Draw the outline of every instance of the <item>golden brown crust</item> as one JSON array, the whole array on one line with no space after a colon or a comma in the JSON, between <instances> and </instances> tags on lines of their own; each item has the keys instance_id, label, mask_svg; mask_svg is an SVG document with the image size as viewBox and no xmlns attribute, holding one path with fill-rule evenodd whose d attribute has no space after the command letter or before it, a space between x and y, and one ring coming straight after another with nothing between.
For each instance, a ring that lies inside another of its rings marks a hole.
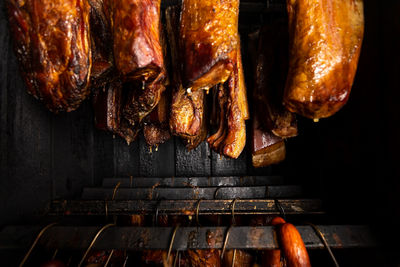
<instances>
[{"instance_id":1,"label":"golden brown crust","mask_svg":"<svg viewBox=\"0 0 400 267\"><path fill-rule=\"evenodd\" d=\"M123 0L115 1L110 0L114 46L114 53L115 63L117 68L126 79L133 80L139 80L150 81L156 78L162 70L164 65L160 37L160 0Z\"/></svg>"},{"instance_id":2,"label":"golden brown crust","mask_svg":"<svg viewBox=\"0 0 400 267\"><path fill-rule=\"evenodd\" d=\"M75 110L90 92L88 86L91 68L91 55L89 33L89 18L90 8L87 1L73 0L49 0L39 1L29 0L25 1L7 0L7 4L11 31L13 35L16 54L20 64L21 71L28 88L28 92L45 103L48 109L54 112Z\"/></svg>"},{"instance_id":3,"label":"golden brown crust","mask_svg":"<svg viewBox=\"0 0 400 267\"><path fill-rule=\"evenodd\" d=\"M180 25L180 47L183 53L182 70L182 80L184 88L190 88L194 91L200 88L210 88L218 84L226 81L234 67L231 62L232 56L229 54L237 48L237 41L239 2L238 0L217 1L207 0L183 0Z\"/></svg>"},{"instance_id":4,"label":"golden brown crust","mask_svg":"<svg viewBox=\"0 0 400 267\"><path fill-rule=\"evenodd\" d=\"M320 1L288 0L287 5L289 20L290 48L290 59L289 72L285 92L284 103L289 110L310 118L316 119L328 117L335 113L347 102L351 89L356 71L363 37L364 28L363 5L362 0L341 0L337 1L327 0Z\"/></svg>"}]
</instances>

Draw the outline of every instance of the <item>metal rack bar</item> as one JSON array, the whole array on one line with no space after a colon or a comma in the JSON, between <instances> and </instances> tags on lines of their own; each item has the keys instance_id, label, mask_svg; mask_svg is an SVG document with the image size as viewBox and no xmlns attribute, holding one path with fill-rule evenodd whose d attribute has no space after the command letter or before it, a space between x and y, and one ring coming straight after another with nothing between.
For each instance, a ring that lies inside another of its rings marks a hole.
<instances>
[{"instance_id":1,"label":"metal rack bar","mask_svg":"<svg viewBox=\"0 0 400 267\"><path fill-rule=\"evenodd\" d=\"M195 215L197 207L198 200L160 200L162 201L124 200L107 201L99 200L61 200L51 202L50 215L104 215L106 208L109 215L129 215L133 214L154 215L157 207L159 214L180 215ZM235 202L235 214L239 215L274 214L281 214L274 199L244 200L240 199ZM295 214L323 214L321 200L317 199L281 199L277 201L288 215ZM203 200L198 208L201 215L226 215L231 214L231 210L232 200Z\"/></svg>"},{"instance_id":2,"label":"metal rack bar","mask_svg":"<svg viewBox=\"0 0 400 267\"><path fill-rule=\"evenodd\" d=\"M149 200L172 199L176 200L183 199L233 199L237 198L246 199L269 198L289 198L300 197L302 194L302 188L299 186L254 186L252 187L201 187L179 188L119 188L117 194L115 195L115 199L134 199ZM111 199L113 195L114 191L112 188L84 188L82 196L82 199Z\"/></svg>"},{"instance_id":3,"label":"metal rack bar","mask_svg":"<svg viewBox=\"0 0 400 267\"><path fill-rule=\"evenodd\" d=\"M167 250L174 227L112 227L103 232L101 236L94 245L93 249L105 250L112 249L134 250L153 249ZM46 231L39 241L40 244L48 248L69 249L86 249L100 227L72 226L54 226ZM181 227L177 231L173 246L174 250L222 248L227 227ZM322 231L331 248L349 248L372 247L376 246L368 227L357 225L321 225L317 227ZM233 227L230 231L230 237L226 249L274 249L278 248L274 235L274 227L266 226L264 227ZM9 249L24 248L28 246L36 235L39 227L11 226L0 231L0 249ZM296 226L302 237L307 249L320 249L325 246L310 226ZM206 238L210 235L214 236L216 242L209 243Z\"/></svg>"},{"instance_id":4,"label":"metal rack bar","mask_svg":"<svg viewBox=\"0 0 400 267\"><path fill-rule=\"evenodd\" d=\"M150 178L143 177L121 178L107 178L103 179L102 187L114 187L120 181L120 187L151 187L157 185L160 187L183 187L194 186L199 187L244 186L256 186L277 185L285 183L283 177L279 176L243 176L239 177L179 177L157 178L154 177Z\"/></svg>"}]
</instances>

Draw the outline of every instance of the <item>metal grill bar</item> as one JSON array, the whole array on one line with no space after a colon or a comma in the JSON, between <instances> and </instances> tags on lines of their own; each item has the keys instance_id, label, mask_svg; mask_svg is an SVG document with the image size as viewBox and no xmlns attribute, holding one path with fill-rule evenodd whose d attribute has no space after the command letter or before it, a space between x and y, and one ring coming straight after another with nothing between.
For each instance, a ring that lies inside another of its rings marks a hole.
<instances>
[{"instance_id":1,"label":"metal grill bar","mask_svg":"<svg viewBox=\"0 0 400 267\"><path fill-rule=\"evenodd\" d=\"M157 201L127 200L112 201L94 200L72 200L70 201L53 201L50 210L50 215L105 215L106 207L108 215L129 215L133 214L154 215L158 207L159 214L180 215L195 215L197 206L198 200L167 200ZM275 200L270 199L258 200L237 200L235 204L235 214L239 215L268 214L280 214ZM322 214L322 204L320 200L316 199L281 199L277 201L284 210L286 214ZM204 215L224 215L231 214L231 210L232 200L203 200L199 208L199 214Z\"/></svg>"},{"instance_id":2,"label":"metal grill bar","mask_svg":"<svg viewBox=\"0 0 400 267\"><path fill-rule=\"evenodd\" d=\"M93 249L105 250L112 249L134 250L153 249L167 250L169 244L173 227L112 227L103 232L101 236L94 245ZM46 231L38 242L48 248L71 249L86 249L100 227L86 227L54 226ZM222 248L226 227L181 227L177 231L173 246L174 250ZM374 247L375 243L368 227L353 225L332 225L328 226L320 225L319 228L325 236L330 247L337 248ZM278 249L274 236L274 228L270 226L263 227L233 227L230 232L230 237L226 249ZM28 246L39 231L38 227L11 226L4 229L0 234L0 249L7 249L24 248ZM307 249L320 249L325 247L310 226L296 226L302 237ZM215 237L216 243L210 246L206 239L211 234Z\"/></svg>"}]
</instances>

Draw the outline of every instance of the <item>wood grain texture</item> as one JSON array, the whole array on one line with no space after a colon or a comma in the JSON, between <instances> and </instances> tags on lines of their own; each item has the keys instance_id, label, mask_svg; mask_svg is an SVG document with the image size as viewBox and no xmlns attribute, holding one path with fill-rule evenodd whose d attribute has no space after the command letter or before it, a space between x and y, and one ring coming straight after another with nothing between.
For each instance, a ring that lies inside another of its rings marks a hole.
<instances>
[{"instance_id":1,"label":"wood grain texture","mask_svg":"<svg viewBox=\"0 0 400 267\"><path fill-rule=\"evenodd\" d=\"M26 220L35 218L42 213L43 209L51 198L50 160L51 156L50 144L51 140L50 131L51 127L50 120L50 114L31 97L27 93L20 75L17 62L11 47L11 43L4 11L4 2L0 2L0 9L0 51L2 57L1 64L1 80L0 84L1 94L1 151L0 194L0 211L8 216L1 216L0 225L18 220Z\"/></svg>"},{"instance_id":2,"label":"wood grain texture","mask_svg":"<svg viewBox=\"0 0 400 267\"><path fill-rule=\"evenodd\" d=\"M180 140L176 139L176 143L175 147L176 153L175 157L176 175L177 177L186 176L211 176L211 152L209 146L207 142L203 142L196 148L188 152L184 145Z\"/></svg>"},{"instance_id":3,"label":"wood grain texture","mask_svg":"<svg viewBox=\"0 0 400 267\"><path fill-rule=\"evenodd\" d=\"M213 176L217 176L232 175L236 176L241 175L245 175L247 172L247 165L246 161L247 155L247 150L245 149L239 157L238 159L231 159L224 157L213 151L211 153L211 175Z\"/></svg>"},{"instance_id":4,"label":"wood grain texture","mask_svg":"<svg viewBox=\"0 0 400 267\"><path fill-rule=\"evenodd\" d=\"M92 123L93 115L91 108L90 103L86 101L79 109L72 113L67 113L61 114L53 118L53 142L53 176L56 194L55 197L60 198L65 198L78 197L83 186L89 186L93 184L93 132L94 128Z\"/></svg>"},{"instance_id":5,"label":"wood grain texture","mask_svg":"<svg viewBox=\"0 0 400 267\"><path fill-rule=\"evenodd\" d=\"M141 135L139 140L140 156L140 177L152 177L156 176L163 177L168 177L175 176L175 167L174 158L175 160L174 151L174 139L170 139L163 144L158 147L157 152L154 146L150 151L150 147L146 143L144 139L143 135Z\"/></svg>"},{"instance_id":6,"label":"wood grain texture","mask_svg":"<svg viewBox=\"0 0 400 267\"><path fill-rule=\"evenodd\" d=\"M134 176L139 176L139 163L140 159L139 144L137 141L133 142L129 145L122 139L118 137L115 137L114 142L114 146L113 150L114 156L114 172L115 176L127 176L125 177Z\"/></svg>"}]
</instances>

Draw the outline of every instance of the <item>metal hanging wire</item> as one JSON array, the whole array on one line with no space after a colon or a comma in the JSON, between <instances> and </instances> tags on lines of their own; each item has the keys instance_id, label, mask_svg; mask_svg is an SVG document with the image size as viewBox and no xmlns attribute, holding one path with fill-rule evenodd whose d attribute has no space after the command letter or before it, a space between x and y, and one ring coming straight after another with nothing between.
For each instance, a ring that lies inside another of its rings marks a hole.
<instances>
[{"instance_id":1,"label":"metal hanging wire","mask_svg":"<svg viewBox=\"0 0 400 267\"><path fill-rule=\"evenodd\" d=\"M306 223L309 225L310 225L317 235L321 240L328 252L330 256L336 267L339 267L339 264L332 251L324 235L317 226L311 223Z\"/></svg>"},{"instance_id":2,"label":"metal hanging wire","mask_svg":"<svg viewBox=\"0 0 400 267\"><path fill-rule=\"evenodd\" d=\"M19 265L19 267L22 267L26 262L33 250L37 244L39 240L48 229L57 224L56 222L54 223L49 224L43 228L42 229L38 234L28 251L25 255L23 259Z\"/></svg>"},{"instance_id":3,"label":"metal hanging wire","mask_svg":"<svg viewBox=\"0 0 400 267\"><path fill-rule=\"evenodd\" d=\"M178 230L179 226L179 225L180 224L176 225L172 234L171 240L169 246L167 257L167 262L169 262L169 260L171 253L173 245L177 230Z\"/></svg>"},{"instance_id":4,"label":"metal hanging wire","mask_svg":"<svg viewBox=\"0 0 400 267\"><path fill-rule=\"evenodd\" d=\"M102 232L108 228L116 225L113 222L112 224L108 224L102 227L96 234L93 239L91 243L85 252L79 264L78 263L78 267L81 267L83 263L90 251L93 246Z\"/></svg>"}]
</instances>

